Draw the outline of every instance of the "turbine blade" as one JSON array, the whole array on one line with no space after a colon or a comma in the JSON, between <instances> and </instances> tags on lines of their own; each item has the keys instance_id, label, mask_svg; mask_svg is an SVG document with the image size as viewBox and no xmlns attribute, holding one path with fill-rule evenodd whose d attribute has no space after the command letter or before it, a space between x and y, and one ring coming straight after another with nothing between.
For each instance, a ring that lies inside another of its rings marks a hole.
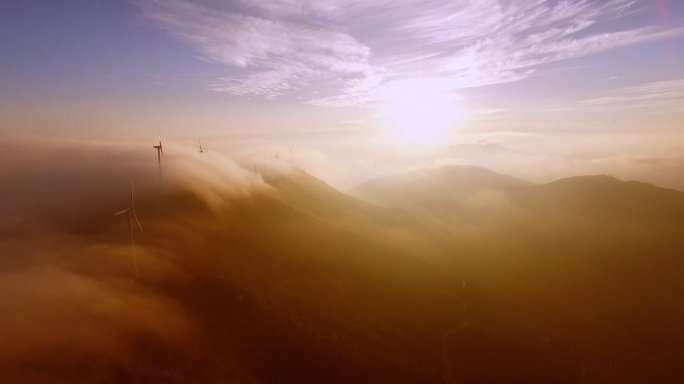
<instances>
[{"instance_id":1,"label":"turbine blade","mask_svg":"<svg viewBox=\"0 0 684 384\"><path fill-rule=\"evenodd\" d=\"M160 143L159 149L161 152L162 157L164 155L163 151L163 147L161 145L161 140Z\"/></svg>"},{"instance_id":2,"label":"turbine blade","mask_svg":"<svg viewBox=\"0 0 684 384\"><path fill-rule=\"evenodd\" d=\"M115 215L117 215L122 214L126 212L131 208L127 208L114 214Z\"/></svg>"},{"instance_id":3,"label":"turbine blade","mask_svg":"<svg viewBox=\"0 0 684 384\"><path fill-rule=\"evenodd\" d=\"M143 231L141 225L136 215L134 210L132 208L131 211L132 212L135 219L138 224L141 231L142 233Z\"/></svg>"}]
</instances>

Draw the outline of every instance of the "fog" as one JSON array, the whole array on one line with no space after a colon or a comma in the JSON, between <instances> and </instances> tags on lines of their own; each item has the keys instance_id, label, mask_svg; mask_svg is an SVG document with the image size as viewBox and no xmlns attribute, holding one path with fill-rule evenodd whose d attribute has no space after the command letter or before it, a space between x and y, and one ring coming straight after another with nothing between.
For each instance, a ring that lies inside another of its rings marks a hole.
<instances>
[{"instance_id":1,"label":"fog","mask_svg":"<svg viewBox=\"0 0 684 384\"><path fill-rule=\"evenodd\" d=\"M180 382L311 383L329 382L590 383L661 383L683 380L680 325L684 320L681 234L684 227L684 192L638 182L627 182L605 175L568 178L548 183L535 183L471 166L412 167L413 171L371 180L345 194L286 161L259 161L257 156L230 156L173 143L165 144L160 176L156 154L150 147L112 143L16 139L0 142L0 198L3 214L0 218L0 310L5 314L0 321L0 375L4 382ZM129 204L132 181L136 213L145 232L133 227L139 278L135 278L127 217L112 215Z\"/></svg>"},{"instance_id":2,"label":"fog","mask_svg":"<svg viewBox=\"0 0 684 384\"><path fill-rule=\"evenodd\" d=\"M360 172L366 175L365 179L357 180L356 185L373 178L388 174L400 174L423 168L433 168L449 165L475 165L531 182L546 183L562 178L598 174L607 174L625 180L635 180L651 183L663 187L684 190L684 158L677 155L645 151L593 150L583 150L581 146L570 145L566 148L552 148L544 150L542 145L535 150L517 148L513 142L509 147L493 141L480 140L475 142L451 145L439 150L428 151L423 154L410 157L388 157L370 168L374 173L368 169Z\"/></svg>"}]
</instances>

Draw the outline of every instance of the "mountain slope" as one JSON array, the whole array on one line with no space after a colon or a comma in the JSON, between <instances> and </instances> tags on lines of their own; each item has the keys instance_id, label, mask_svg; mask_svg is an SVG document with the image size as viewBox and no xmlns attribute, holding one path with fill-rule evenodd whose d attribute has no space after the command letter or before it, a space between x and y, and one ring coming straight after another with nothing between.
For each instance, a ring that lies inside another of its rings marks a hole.
<instances>
[{"instance_id":1,"label":"mountain slope","mask_svg":"<svg viewBox=\"0 0 684 384\"><path fill-rule=\"evenodd\" d=\"M421 169L401 175L381 177L364 183L350 191L350 195L381 205L451 219L452 224L457 217L472 221L483 220L493 214L497 220L503 218L498 214L507 207L537 213L552 213L556 210L562 210L575 215L585 215L587 219L620 219L656 222L661 223L684 220L684 193L676 190L661 188L649 184L632 181L626 182L604 175L572 177L541 185L536 185L475 166L446 166L433 169Z\"/></svg>"},{"instance_id":2,"label":"mountain slope","mask_svg":"<svg viewBox=\"0 0 684 384\"><path fill-rule=\"evenodd\" d=\"M400 175L381 177L367 182L353 189L349 194L380 205L408 210L452 224L459 222L475 222L488 221L508 214L509 194L516 194L530 187L530 183L508 176L499 174L481 167L471 166L446 166L433 169L422 169Z\"/></svg>"},{"instance_id":3,"label":"mountain slope","mask_svg":"<svg viewBox=\"0 0 684 384\"><path fill-rule=\"evenodd\" d=\"M173 304L174 315L152 321L159 327L177 317L186 327L176 340L141 328L118 333L116 347L87 349L61 341L55 348L61 358L16 355L0 364L11 382L31 381L52 382L96 381L103 382L312 382L439 382L440 360L435 341L423 333L437 333L455 318L452 312L443 313L459 280L429 264L434 257L416 257L413 251L420 243L421 233L414 233L403 213L373 205L348 197L301 171L274 180L271 189L253 190L248 197L222 196L223 204L208 204L189 190L177 187L136 192L136 208L146 232L135 234L140 279L129 284L131 269L130 238L124 222L110 215L74 214L68 226L62 221L46 221L50 235L42 234L40 245L30 246L34 239L28 232L27 242L11 248L21 264L9 264L6 271L19 271L28 260L80 276L93 276L127 288L124 303L132 297L149 297L151 292ZM24 293L24 306L42 301L42 292ZM112 314L112 323L130 323L136 314ZM78 367L83 353L91 355L88 370ZM15 303L13 289L4 292L5 303ZM412 233L408 240L397 237L397 233ZM33 374L26 366L41 367ZM56 321L55 330L67 326ZM57 205L56 212L70 209ZM37 249L42 258L31 256ZM8 324L0 322L0 333ZM93 325L98 333L106 329Z\"/></svg>"},{"instance_id":4,"label":"mountain slope","mask_svg":"<svg viewBox=\"0 0 684 384\"><path fill-rule=\"evenodd\" d=\"M535 187L536 196L543 199L547 203L569 207L583 213L606 218L611 217L618 219L648 221L658 225L670 222L682 222L684 218L684 193L671 189L660 188L651 184L632 181L624 182L610 176L601 175L566 178Z\"/></svg>"},{"instance_id":5,"label":"mountain slope","mask_svg":"<svg viewBox=\"0 0 684 384\"><path fill-rule=\"evenodd\" d=\"M265 179L268 185L237 195L216 191L207 200L204 185L196 183L136 189L136 211L146 232L134 232L140 278L133 281L130 235L126 220L112 214L120 200L82 190L92 203L75 210L69 189L63 199L51 195L51 215L1 231L0 311L11 314L0 319L0 336L6 341L0 349L0 375L4 382L104 382L195 383L218 382L273 383L440 383L451 380L461 383L576 383L582 371L586 382L663 383L684 379L677 348L684 340L679 329L684 320L682 270L681 224L675 215L665 228L623 207L645 205L658 198L666 210L680 196L651 186L636 185L634 194L617 201L632 184L601 178L582 178L537 186L478 168L454 167L400 179L401 187L382 183L383 193L394 194L400 187L420 209L379 207L342 194L312 176L297 170ZM617 202L608 215L592 215L595 201ZM115 184L103 177L98 188Z\"/></svg>"},{"instance_id":6,"label":"mountain slope","mask_svg":"<svg viewBox=\"0 0 684 384\"><path fill-rule=\"evenodd\" d=\"M276 198L310 215L332 222L338 222L348 220L375 221L381 225L395 224L410 225L408 218L402 211L388 209L354 198L331 187L321 180L299 169L294 168L291 173L276 175L266 178L267 182L277 190Z\"/></svg>"}]
</instances>

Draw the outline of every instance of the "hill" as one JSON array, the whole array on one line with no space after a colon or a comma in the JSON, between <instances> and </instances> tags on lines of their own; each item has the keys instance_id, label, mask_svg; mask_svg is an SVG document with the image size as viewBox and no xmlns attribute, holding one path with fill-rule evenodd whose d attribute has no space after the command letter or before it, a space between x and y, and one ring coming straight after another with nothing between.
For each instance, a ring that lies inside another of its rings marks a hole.
<instances>
[{"instance_id":1,"label":"hill","mask_svg":"<svg viewBox=\"0 0 684 384\"><path fill-rule=\"evenodd\" d=\"M131 237L124 217L112 215L127 198L129 181L103 172L84 172L72 164L5 178L3 201L21 202L16 211L25 211L34 199L15 200L56 179L64 183L39 197L50 212L2 222L0 237L4 251L0 263L0 310L11 315L0 318L0 370L3 382L203 383L210 382L283 383L355 382L439 383L578 382L663 383L684 378L677 348L684 340L678 326L684 321L681 246L680 192L600 176L568 179L539 186L476 167L449 167L374 180L356 190L357 195L374 196L378 205L347 196L301 170L272 171L267 178L226 165L200 173L212 164L193 164L190 176L174 177L174 163L168 160L168 184L142 183L136 190L136 209L145 232L134 232L140 279L132 279Z\"/></svg>"},{"instance_id":2,"label":"hill","mask_svg":"<svg viewBox=\"0 0 684 384\"><path fill-rule=\"evenodd\" d=\"M453 225L458 221L479 222L501 214L507 214L507 193L517 193L532 184L509 176L496 173L481 167L452 165L431 169L421 169L404 174L381 177L367 182L350 191L351 195L382 206L398 208L441 220ZM483 211L488 211L489 217L482 216Z\"/></svg>"},{"instance_id":3,"label":"hill","mask_svg":"<svg viewBox=\"0 0 684 384\"><path fill-rule=\"evenodd\" d=\"M684 290L679 274L684 269L683 250L680 239L684 226L684 193L639 182L624 182L606 175L573 177L542 185L530 184L475 167L444 167L439 169L418 170L404 175L381 178L366 183L351 192L356 196L402 209L433 228L434 240L453 252L453 264L448 267L478 283L503 323L514 323L531 334L547 333L549 340L568 342L568 350L592 350L592 364L612 360L634 365L632 382L648 382L656 379L649 375L662 363L661 369L677 360L676 353L667 340L684 339L672 319L684 320L684 307L677 298ZM531 325L535 318L541 321L536 327ZM635 363L634 356L647 356Z\"/></svg>"}]
</instances>

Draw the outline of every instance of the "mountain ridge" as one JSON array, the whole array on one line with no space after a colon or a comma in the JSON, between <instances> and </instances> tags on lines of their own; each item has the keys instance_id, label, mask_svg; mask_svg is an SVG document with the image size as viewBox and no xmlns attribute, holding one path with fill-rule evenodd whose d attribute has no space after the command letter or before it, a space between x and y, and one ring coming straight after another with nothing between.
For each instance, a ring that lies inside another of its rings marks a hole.
<instances>
[{"instance_id":1,"label":"mountain ridge","mask_svg":"<svg viewBox=\"0 0 684 384\"><path fill-rule=\"evenodd\" d=\"M640 189L659 192L658 187L622 182L606 176L585 177L549 185L536 185L477 167L447 167L406 178L417 188L388 189L386 193L406 192L423 210L382 207L347 196L306 172L294 170L264 178L267 187L250 171L256 185L240 195L216 187L208 197L201 182L136 189L136 210L146 232L134 234L140 278L132 281L131 239L128 225L105 208L126 200L127 192L112 200L109 194L92 193L93 203L74 210L68 189L52 203L53 215L72 211L76 225L44 219L3 250L1 283L23 281L21 290L2 289L0 305L25 318L54 319L46 329L41 322L26 322L27 332L11 336L12 318L0 318L0 336L21 338L48 360L9 354L14 360L0 361L0 375L8 371L14 382L159 382L182 383L222 382L271 383L370 382L443 383L448 371L457 382L476 384L486 377L489 382L570 383L586 367L586 382L665 383L684 377L680 365L667 360L634 360L631 352L675 359L684 338L678 331L684 321L681 231L684 221L650 222L637 211L611 216L623 203L609 194L603 200L617 204L599 215L581 216L596 210L595 192L604 184L638 190L633 205L642 204ZM86 329L89 335L115 335L85 350L62 330ZM92 302L113 304L105 314L100 305L88 312ZM183 332L163 332L167 324L179 324ZM161 303L162 312L144 309L151 303ZM30 263L40 266L39 272L24 273ZM580 194L567 186L591 185ZM91 192L90 182L79 187ZM111 185L118 183L96 174ZM81 287L90 287L83 298Z\"/></svg>"}]
</instances>

